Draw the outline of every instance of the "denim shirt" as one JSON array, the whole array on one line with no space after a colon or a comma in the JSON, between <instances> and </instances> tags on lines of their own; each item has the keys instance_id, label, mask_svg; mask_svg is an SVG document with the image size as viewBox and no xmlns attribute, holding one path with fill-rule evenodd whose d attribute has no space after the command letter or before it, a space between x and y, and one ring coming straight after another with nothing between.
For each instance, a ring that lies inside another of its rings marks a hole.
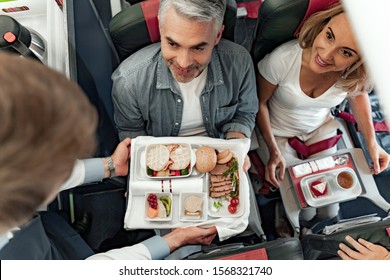
<instances>
[{"instance_id":1,"label":"denim shirt","mask_svg":"<svg viewBox=\"0 0 390 280\"><path fill-rule=\"evenodd\" d=\"M183 111L183 101L178 84L174 79L162 56L160 43L155 43L142 49L122 62L112 75L113 85L112 95L114 106L114 117L121 140L128 136L132 138L143 135L159 137L166 136L178 136L180 129ZM209 137L218 138L225 138L226 132L240 132L249 138L255 125L255 119L258 108L254 67L250 56L246 49L241 46L226 40L221 40L218 45L214 48L208 70L206 84L200 96L201 111L205 128Z\"/></svg>"}]
</instances>

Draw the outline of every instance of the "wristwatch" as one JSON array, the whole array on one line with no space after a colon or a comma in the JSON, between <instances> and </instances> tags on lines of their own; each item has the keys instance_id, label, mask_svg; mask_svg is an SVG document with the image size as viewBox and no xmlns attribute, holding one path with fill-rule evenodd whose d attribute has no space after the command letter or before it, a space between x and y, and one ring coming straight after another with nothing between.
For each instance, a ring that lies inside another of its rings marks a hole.
<instances>
[{"instance_id":1,"label":"wristwatch","mask_svg":"<svg viewBox=\"0 0 390 280\"><path fill-rule=\"evenodd\" d=\"M115 171L115 165L111 157L107 157L104 159L106 159L108 167L109 173L109 178L111 178L116 176Z\"/></svg>"}]
</instances>

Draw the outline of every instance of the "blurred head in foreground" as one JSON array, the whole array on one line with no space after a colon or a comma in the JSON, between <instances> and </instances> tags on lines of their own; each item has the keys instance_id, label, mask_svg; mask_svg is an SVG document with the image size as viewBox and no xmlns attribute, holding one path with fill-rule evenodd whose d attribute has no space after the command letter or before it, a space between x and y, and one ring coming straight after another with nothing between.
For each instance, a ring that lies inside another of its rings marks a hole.
<instances>
[{"instance_id":1,"label":"blurred head in foreground","mask_svg":"<svg viewBox=\"0 0 390 280\"><path fill-rule=\"evenodd\" d=\"M64 76L44 65L26 58L4 53L0 53L0 159L0 224L0 235L15 226L22 224L32 216L38 207L51 201L57 193L60 186L70 174L75 160L82 157L90 156L95 148L95 140L94 136L97 120L96 112L79 87Z\"/></svg>"}]
</instances>

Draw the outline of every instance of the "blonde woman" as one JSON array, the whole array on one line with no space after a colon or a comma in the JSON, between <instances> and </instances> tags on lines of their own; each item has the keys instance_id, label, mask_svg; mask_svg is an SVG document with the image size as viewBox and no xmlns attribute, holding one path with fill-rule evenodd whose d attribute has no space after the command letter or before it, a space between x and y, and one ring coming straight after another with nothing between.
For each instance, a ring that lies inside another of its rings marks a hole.
<instances>
[{"instance_id":1,"label":"blonde woman","mask_svg":"<svg viewBox=\"0 0 390 280\"><path fill-rule=\"evenodd\" d=\"M262 149L259 154L266 165L266 180L279 187L278 179L283 179L285 167L299 161L299 156L289 143L289 139L297 138L305 144L310 145L322 140L336 136L338 125L330 113L331 108L340 104L344 99L348 99L358 124L364 137L366 145L373 162L373 169L375 174L379 173L388 167L389 156L376 142L368 94L372 90L372 85L363 61L362 55L356 41L349 22L340 3L326 10L312 15L302 27L298 40L293 40L283 44L277 48L258 63L259 74L257 80L258 86L259 110L257 117L257 125L261 132L260 142ZM337 204L319 209L318 216L322 218L331 218L337 215L339 208ZM323 151L310 155L311 158L334 153L337 150L335 145ZM311 213L302 218L307 221L314 217L315 211ZM281 170L278 176L276 170Z\"/></svg>"}]
</instances>

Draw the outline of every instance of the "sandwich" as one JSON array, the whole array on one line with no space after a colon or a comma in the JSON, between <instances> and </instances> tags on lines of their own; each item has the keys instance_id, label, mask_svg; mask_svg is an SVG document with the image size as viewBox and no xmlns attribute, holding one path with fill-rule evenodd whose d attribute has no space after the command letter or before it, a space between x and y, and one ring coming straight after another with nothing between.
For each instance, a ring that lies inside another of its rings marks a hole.
<instances>
[{"instance_id":1,"label":"sandwich","mask_svg":"<svg viewBox=\"0 0 390 280\"><path fill-rule=\"evenodd\" d=\"M184 201L184 215L193 218L200 218L202 214L203 199L201 197L194 195L189 195Z\"/></svg>"},{"instance_id":2,"label":"sandwich","mask_svg":"<svg viewBox=\"0 0 390 280\"><path fill-rule=\"evenodd\" d=\"M151 170L158 171L165 170L168 164L170 156L170 152L168 148L164 145L155 145L149 149L146 155L146 164Z\"/></svg>"},{"instance_id":3,"label":"sandwich","mask_svg":"<svg viewBox=\"0 0 390 280\"><path fill-rule=\"evenodd\" d=\"M170 158L171 164L169 165L169 169L172 170L178 170L185 169L190 164L191 156L190 150L189 146L177 145L169 145L168 148L170 151Z\"/></svg>"}]
</instances>

